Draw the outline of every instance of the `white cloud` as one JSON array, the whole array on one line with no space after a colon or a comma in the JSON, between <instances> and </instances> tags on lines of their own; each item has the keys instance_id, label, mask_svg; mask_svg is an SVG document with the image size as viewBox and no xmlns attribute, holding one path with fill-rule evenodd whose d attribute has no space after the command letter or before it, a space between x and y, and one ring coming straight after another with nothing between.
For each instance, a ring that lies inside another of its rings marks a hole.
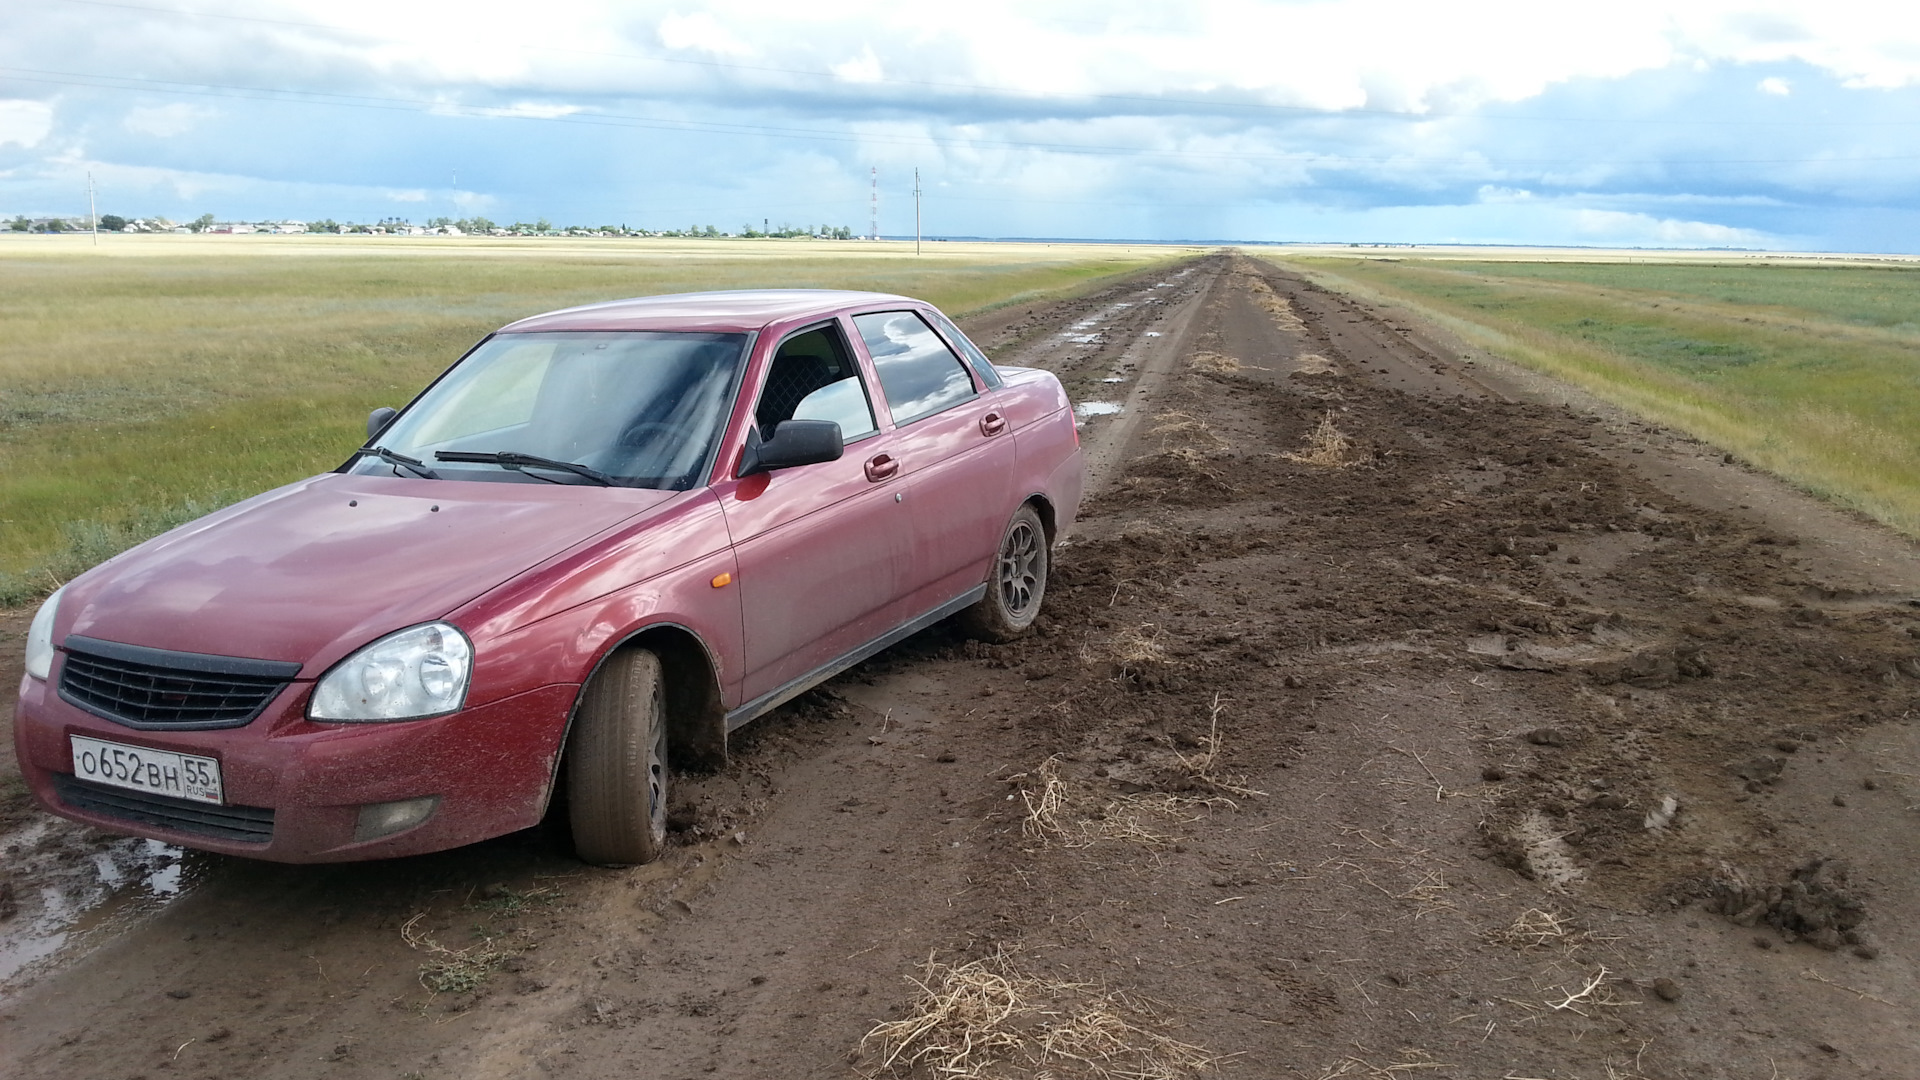
<instances>
[{"instance_id":1,"label":"white cloud","mask_svg":"<svg viewBox=\"0 0 1920 1080\"><path fill-rule=\"evenodd\" d=\"M411 203L422 203L428 200L428 193L421 189L408 189L404 190L388 190L383 193L386 198L394 202Z\"/></svg>"},{"instance_id":2,"label":"white cloud","mask_svg":"<svg viewBox=\"0 0 1920 1080\"><path fill-rule=\"evenodd\" d=\"M688 15L668 14L659 21L658 32L660 42L671 49L703 51L714 55L740 57L753 55L756 50L738 38L708 12L701 11Z\"/></svg>"},{"instance_id":3,"label":"white cloud","mask_svg":"<svg viewBox=\"0 0 1920 1080\"><path fill-rule=\"evenodd\" d=\"M502 107L489 108L482 110L485 115L504 118L519 118L552 119L576 114L584 111L582 106L576 105L524 102Z\"/></svg>"},{"instance_id":4,"label":"white cloud","mask_svg":"<svg viewBox=\"0 0 1920 1080\"><path fill-rule=\"evenodd\" d=\"M1535 197L1533 192L1529 190L1495 185L1482 185L1477 192L1477 201L1481 203L1511 203L1529 201Z\"/></svg>"},{"instance_id":5,"label":"white cloud","mask_svg":"<svg viewBox=\"0 0 1920 1080\"><path fill-rule=\"evenodd\" d=\"M1784 78L1776 77L1769 77L1761 79L1757 86L1758 90L1769 95L1784 96L1789 96L1792 91L1790 82Z\"/></svg>"},{"instance_id":6,"label":"white cloud","mask_svg":"<svg viewBox=\"0 0 1920 1080\"><path fill-rule=\"evenodd\" d=\"M0 99L0 145L14 144L29 149L38 145L52 130L53 109L50 103L26 100Z\"/></svg>"},{"instance_id":7,"label":"white cloud","mask_svg":"<svg viewBox=\"0 0 1920 1080\"><path fill-rule=\"evenodd\" d=\"M857 83L875 83L885 78L885 73L879 59L874 53L871 46L864 46L862 53L859 57L832 66L831 70L836 76L845 81Z\"/></svg>"},{"instance_id":8,"label":"white cloud","mask_svg":"<svg viewBox=\"0 0 1920 1080\"><path fill-rule=\"evenodd\" d=\"M169 138L191 132L204 118L214 115L211 110L183 103L173 103L159 106L137 106L131 109L122 121L123 127L132 132L162 138Z\"/></svg>"},{"instance_id":9,"label":"white cloud","mask_svg":"<svg viewBox=\"0 0 1920 1080\"><path fill-rule=\"evenodd\" d=\"M1574 226L1578 234L1592 240L1621 244L1682 247L1759 247L1768 245L1769 237L1758 231L1707 222L1655 217L1650 214L1594 209L1581 209L1574 212Z\"/></svg>"}]
</instances>

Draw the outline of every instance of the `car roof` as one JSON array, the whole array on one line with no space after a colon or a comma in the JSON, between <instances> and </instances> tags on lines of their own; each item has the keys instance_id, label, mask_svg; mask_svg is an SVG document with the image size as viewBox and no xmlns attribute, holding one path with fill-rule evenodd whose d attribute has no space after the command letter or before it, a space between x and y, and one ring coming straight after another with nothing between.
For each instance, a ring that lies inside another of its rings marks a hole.
<instances>
[{"instance_id":1,"label":"car roof","mask_svg":"<svg viewBox=\"0 0 1920 1080\"><path fill-rule=\"evenodd\" d=\"M559 310L519 320L501 329L500 333L639 330L737 332L757 330L774 323L826 316L848 308L884 304L920 304L910 298L890 294L854 291L802 289L770 289L687 293L631 298Z\"/></svg>"}]
</instances>

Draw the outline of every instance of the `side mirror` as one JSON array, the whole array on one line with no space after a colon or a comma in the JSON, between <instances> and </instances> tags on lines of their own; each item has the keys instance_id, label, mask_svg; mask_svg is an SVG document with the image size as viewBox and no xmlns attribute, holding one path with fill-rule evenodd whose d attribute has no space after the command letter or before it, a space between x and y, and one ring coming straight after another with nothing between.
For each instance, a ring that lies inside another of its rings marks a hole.
<instances>
[{"instance_id":1,"label":"side mirror","mask_svg":"<svg viewBox=\"0 0 1920 1080\"><path fill-rule=\"evenodd\" d=\"M367 422L367 438L370 443L379 436L397 415L397 410L389 407L380 407L374 409L369 415Z\"/></svg>"},{"instance_id":2,"label":"side mirror","mask_svg":"<svg viewBox=\"0 0 1920 1080\"><path fill-rule=\"evenodd\" d=\"M744 477L755 473L834 460L842 457L844 446L840 425L834 421L791 419L778 423L771 439L762 441L751 437L738 475Z\"/></svg>"}]
</instances>

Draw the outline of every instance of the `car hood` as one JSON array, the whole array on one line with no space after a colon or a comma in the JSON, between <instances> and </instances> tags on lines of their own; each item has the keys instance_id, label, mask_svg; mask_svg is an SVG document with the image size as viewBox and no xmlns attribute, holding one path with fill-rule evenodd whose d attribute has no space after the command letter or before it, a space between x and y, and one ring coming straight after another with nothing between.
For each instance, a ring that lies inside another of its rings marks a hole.
<instances>
[{"instance_id":1,"label":"car hood","mask_svg":"<svg viewBox=\"0 0 1920 1080\"><path fill-rule=\"evenodd\" d=\"M681 493L643 489L469 482L328 474L268 492L142 544L75 580L60 605L66 633L175 651L301 662L304 677L314 677L352 649L392 630L437 618L568 548Z\"/></svg>"}]
</instances>

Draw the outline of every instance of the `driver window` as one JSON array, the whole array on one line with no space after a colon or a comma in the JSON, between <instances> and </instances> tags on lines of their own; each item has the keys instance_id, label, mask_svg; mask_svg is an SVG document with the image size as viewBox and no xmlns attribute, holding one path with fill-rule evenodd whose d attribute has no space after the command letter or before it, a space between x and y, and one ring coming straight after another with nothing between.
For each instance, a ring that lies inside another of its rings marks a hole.
<instances>
[{"instance_id":1,"label":"driver window","mask_svg":"<svg viewBox=\"0 0 1920 1080\"><path fill-rule=\"evenodd\" d=\"M849 349L834 323L798 333L782 342L771 363L754 415L763 439L772 439L778 424L788 419L829 420L840 425L843 441L849 443L877 433L870 403Z\"/></svg>"}]
</instances>

